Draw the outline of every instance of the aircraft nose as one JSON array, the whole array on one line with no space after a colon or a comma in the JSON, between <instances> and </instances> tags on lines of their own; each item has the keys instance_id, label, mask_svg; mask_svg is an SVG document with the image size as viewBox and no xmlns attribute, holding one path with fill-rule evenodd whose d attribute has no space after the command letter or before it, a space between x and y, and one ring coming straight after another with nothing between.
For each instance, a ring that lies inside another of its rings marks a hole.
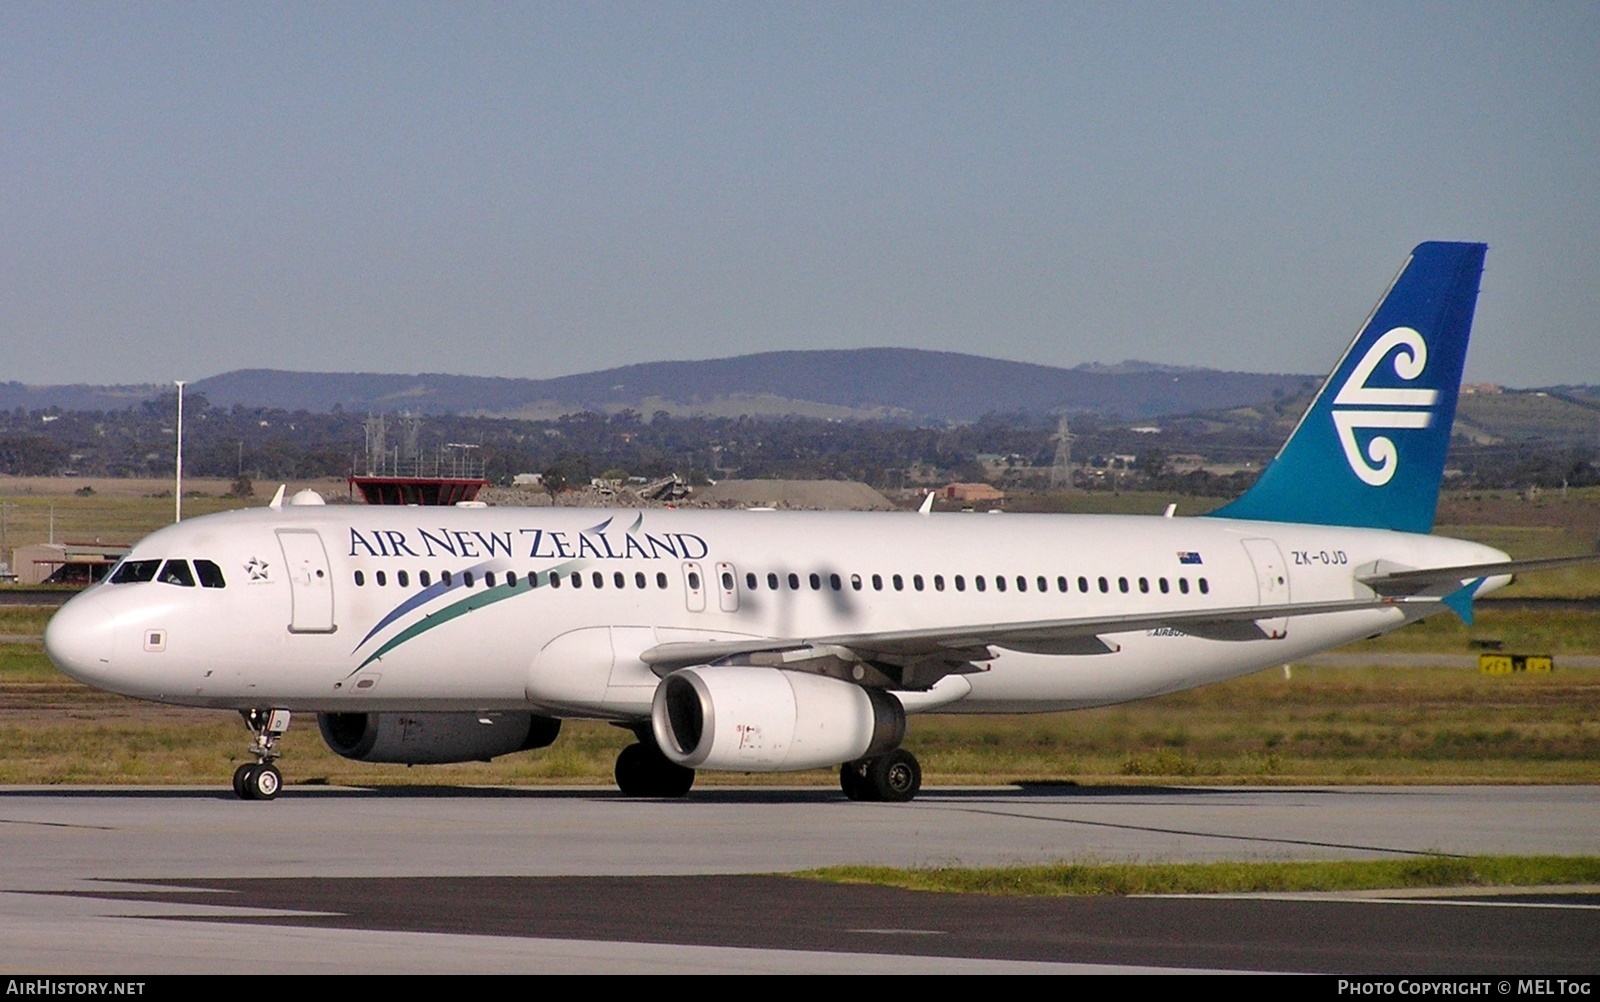
<instances>
[{"instance_id":1,"label":"aircraft nose","mask_svg":"<svg viewBox=\"0 0 1600 1002\"><path fill-rule=\"evenodd\" d=\"M112 665L112 618L97 595L88 593L71 598L51 619L47 625L44 636L46 652L55 665L67 675L91 685L98 684Z\"/></svg>"}]
</instances>

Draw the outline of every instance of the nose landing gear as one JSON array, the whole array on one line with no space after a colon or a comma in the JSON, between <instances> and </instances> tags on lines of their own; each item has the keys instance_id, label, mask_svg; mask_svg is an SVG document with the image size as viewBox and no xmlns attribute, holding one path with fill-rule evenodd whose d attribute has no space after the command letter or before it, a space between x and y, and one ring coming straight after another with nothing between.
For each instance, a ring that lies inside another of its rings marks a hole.
<instances>
[{"instance_id":1,"label":"nose landing gear","mask_svg":"<svg viewBox=\"0 0 1600 1002\"><path fill-rule=\"evenodd\" d=\"M239 712L254 736L248 750L258 760L240 765L233 775L233 790L241 800L272 800L278 795L282 785L282 777L274 762L279 756L277 743L290 724L290 711L275 709L252 709Z\"/></svg>"}]
</instances>

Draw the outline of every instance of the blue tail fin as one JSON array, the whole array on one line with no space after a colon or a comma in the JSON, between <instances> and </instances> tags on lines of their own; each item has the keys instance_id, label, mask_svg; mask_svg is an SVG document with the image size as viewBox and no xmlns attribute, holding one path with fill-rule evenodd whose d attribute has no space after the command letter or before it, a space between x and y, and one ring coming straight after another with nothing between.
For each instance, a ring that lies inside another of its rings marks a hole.
<instances>
[{"instance_id":1,"label":"blue tail fin","mask_svg":"<svg viewBox=\"0 0 1600 1002\"><path fill-rule=\"evenodd\" d=\"M1486 248L1485 244L1430 242L1417 246L1274 460L1247 493L1212 514L1227 518L1380 528L1426 533L1432 528Z\"/></svg>"}]
</instances>

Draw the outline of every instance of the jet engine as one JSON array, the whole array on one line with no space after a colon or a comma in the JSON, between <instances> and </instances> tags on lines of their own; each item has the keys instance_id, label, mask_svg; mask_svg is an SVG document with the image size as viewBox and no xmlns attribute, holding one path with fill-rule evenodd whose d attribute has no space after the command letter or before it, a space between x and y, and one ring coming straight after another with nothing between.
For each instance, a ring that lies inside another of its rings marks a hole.
<instances>
[{"instance_id":1,"label":"jet engine","mask_svg":"<svg viewBox=\"0 0 1600 1002\"><path fill-rule=\"evenodd\" d=\"M319 713L319 729L328 747L340 756L358 761L409 764L437 764L489 760L499 755L546 747L553 743L560 731L561 720L527 713L417 713L385 712L377 713Z\"/></svg>"},{"instance_id":2,"label":"jet engine","mask_svg":"<svg viewBox=\"0 0 1600 1002\"><path fill-rule=\"evenodd\" d=\"M757 772L797 770L827 766L881 754L898 746L906 731L904 708L891 693L820 675L762 667L691 667L668 674L657 687L652 706L652 731L666 758L685 767Z\"/></svg>"}]
</instances>

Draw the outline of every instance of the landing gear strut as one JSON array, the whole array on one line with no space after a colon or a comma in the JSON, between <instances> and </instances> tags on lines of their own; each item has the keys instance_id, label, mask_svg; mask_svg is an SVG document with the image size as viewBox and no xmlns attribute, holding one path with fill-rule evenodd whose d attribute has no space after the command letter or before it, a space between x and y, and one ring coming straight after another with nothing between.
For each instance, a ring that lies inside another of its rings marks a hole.
<instances>
[{"instance_id":1,"label":"landing gear strut","mask_svg":"<svg viewBox=\"0 0 1600 1002\"><path fill-rule=\"evenodd\" d=\"M653 742L641 736L639 743L626 746L617 758L614 774L619 789L624 795L632 797L682 797L691 789L695 775L694 770L674 763L667 759Z\"/></svg>"},{"instance_id":2,"label":"landing gear strut","mask_svg":"<svg viewBox=\"0 0 1600 1002\"><path fill-rule=\"evenodd\" d=\"M907 802L913 799L920 789L921 779L920 765L914 755L902 749L896 749L880 756L844 763L840 768L840 786L847 798L854 801Z\"/></svg>"},{"instance_id":3,"label":"landing gear strut","mask_svg":"<svg viewBox=\"0 0 1600 1002\"><path fill-rule=\"evenodd\" d=\"M286 710L266 709L241 710L241 715L254 736L248 750L257 760L240 765L233 775L233 790L239 798L247 800L273 800L278 794L282 785L281 774L274 764L279 755L277 743L290 724L290 712Z\"/></svg>"}]
</instances>

